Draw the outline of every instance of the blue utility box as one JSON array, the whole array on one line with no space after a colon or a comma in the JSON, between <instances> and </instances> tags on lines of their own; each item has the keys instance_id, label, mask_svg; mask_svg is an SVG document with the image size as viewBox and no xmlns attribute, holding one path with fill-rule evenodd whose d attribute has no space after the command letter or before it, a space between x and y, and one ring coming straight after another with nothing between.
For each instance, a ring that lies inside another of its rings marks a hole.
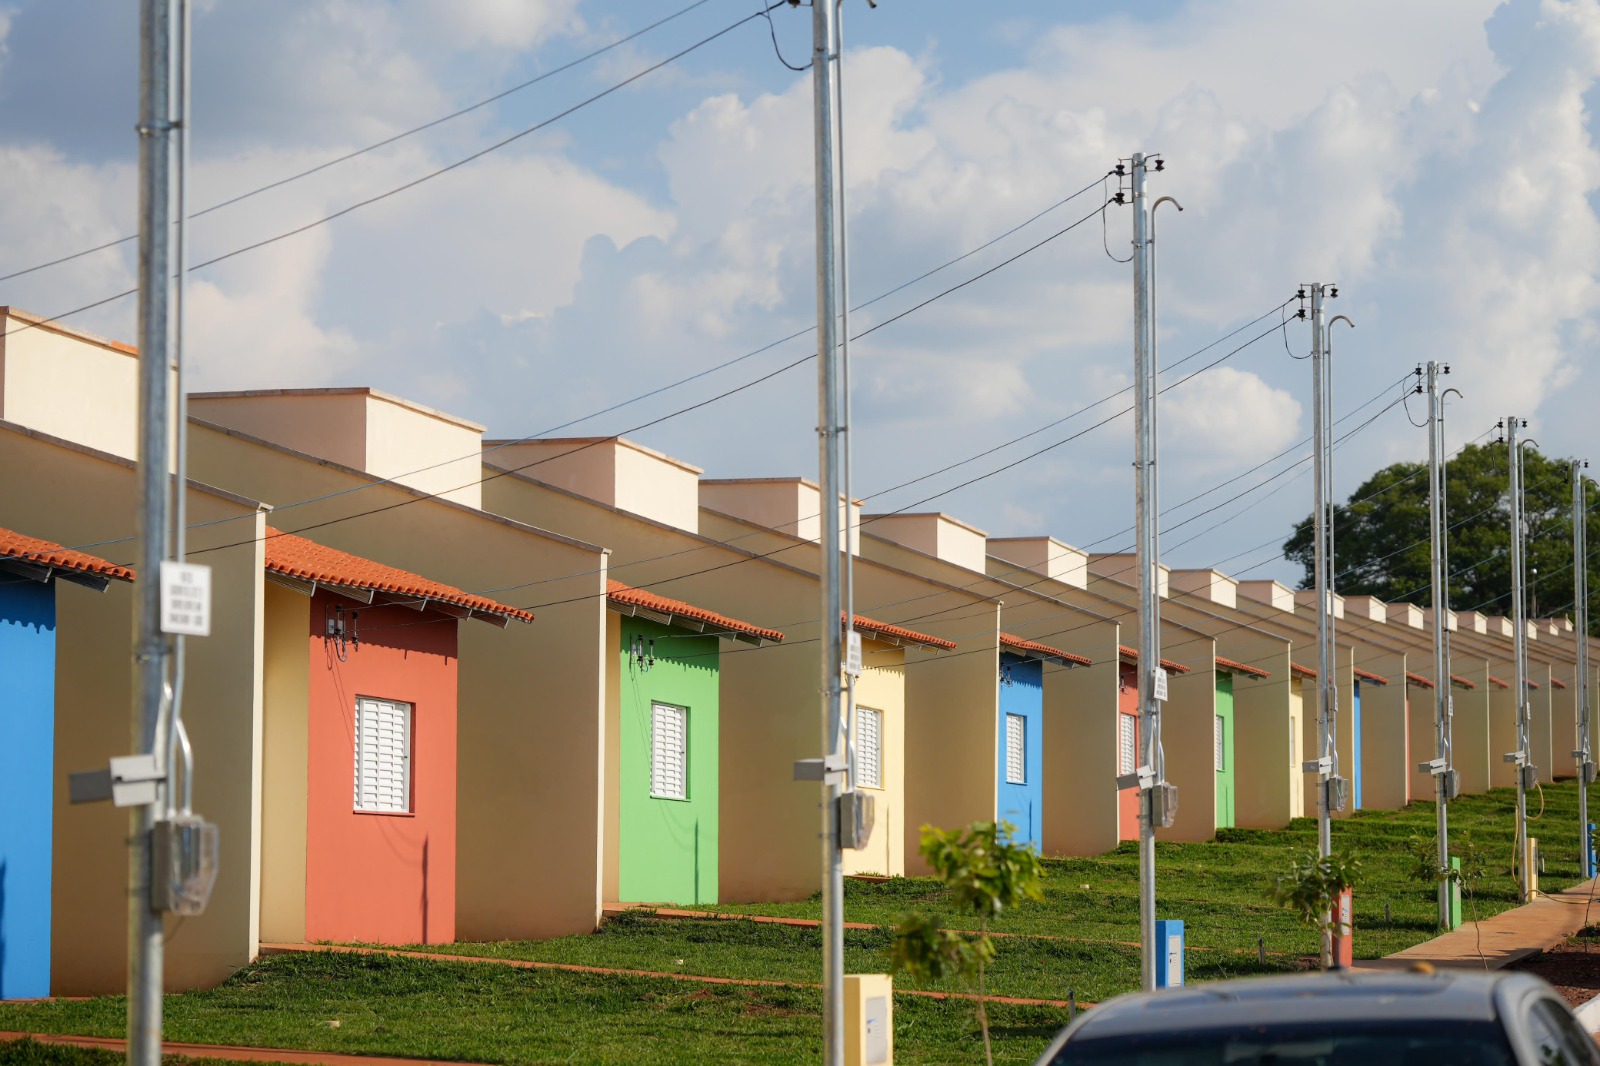
<instances>
[{"instance_id":1,"label":"blue utility box","mask_svg":"<svg viewBox=\"0 0 1600 1066\"><path fill-rule=\"evenodd\" d=\"M1155 987L1160 988L1174 988L1184 986L1184 923L1180 920L1156 920L1155 925Z\"/></svg>"}]
</instances>

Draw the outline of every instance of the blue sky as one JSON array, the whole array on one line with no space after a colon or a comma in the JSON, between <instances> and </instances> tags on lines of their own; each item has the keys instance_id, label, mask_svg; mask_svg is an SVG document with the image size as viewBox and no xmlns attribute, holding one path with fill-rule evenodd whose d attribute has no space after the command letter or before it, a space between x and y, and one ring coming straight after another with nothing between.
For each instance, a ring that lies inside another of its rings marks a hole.
<instances>
[{"instance_id":1,"label":"blue sky","mask_svg":"<svg viewBox=\"0 0 1600 1066\"><path fill-rule=\"evenodd\" d=\"M1592 0L1351 0L1337 5L1261 0L1129 4L851 0L845 7L848 192L854 297L874 296L990 239L1086 185L1132 150L1162 150L1170 163L1157 186L1188 209L1162 218L1161 354L1168 365L1278 305L1304 280L1336 280L1357 330L1337 338L1336 409L1382 410L1419 359L1450 360L1462 392L1451 443L1473 438L1515 410L1553 454L1587 454L1592 406L1600 168L1588 103L1600 70L1600 6ZM755 349L813 322L809 78L779 64L764 22L755 21L556 125L415 189L197 276L190 346L200 388L371 384L485 423L496 438L538 432ZM206 205L392 135L550 69L683 6L570 0L196 0L195 203ZM1127 384L1132 369L1130 268L1108 259L1098 217L990 276L863 339L855 348L857 493L872 494L1049 424ZM95 0L0 3L0 274L132 232L136 68L134 5ZM201 259L293 227L405 182L546 118L753 12L754 0L711 0L633 43L465 117L196 222ZM1303 328L1291 325L1168 394L1163 405L1163 500L1176 503L1288 449L1310 432L1308 379ZM1126 418L930 503L999 536L1041 533L1110 551L1131 519L1131 425ZM814 473L814 377L806 366L637 436L720 477ZM1296 579L1263 548L1309 510L1310 477L1292 472L1166 537L1169 563ZM0 283L0 301L50 315L130 286L133 264L127 247ZM864 329L1031 245L1099 206L1097 189L990 248L856 316ZM804 338L568 432L618 432L771 371L808 351ZM1344 495L1379 464L1422 456L1426 439L1393 407L1338 453L1337 488ZM904 507L1069 435L1081 419L869 504L869 511ZM777 40L791 63L808 58L810 10L775 10ZM70 320L121 339L132 337L131 302ZM1281 462L1170 515L1170 525L1276 473ZM1129 218L1114 207L1104 217L1110 251L1126 254Z\"/></svg>"}]
</instances>

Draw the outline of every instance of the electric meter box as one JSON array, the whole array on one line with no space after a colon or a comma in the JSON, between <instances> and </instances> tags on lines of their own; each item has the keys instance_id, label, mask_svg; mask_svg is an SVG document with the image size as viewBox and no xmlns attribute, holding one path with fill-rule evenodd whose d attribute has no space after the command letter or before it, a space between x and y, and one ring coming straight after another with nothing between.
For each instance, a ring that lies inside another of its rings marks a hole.
<instances>
[{"instance_id":1,"label":"electric meter box","mask_svg":"<svg viewBox=\"0 0 1600 1066\"><path fill-rule=\"evenodd\" d=\"M1185 933L1183 920L1156 920L1155 925L1155 988L1181 988L1184 984Z\"/></svg>"},{"instance_id":2,"label":"electric meter box","mask_svg":"<svg viewBox=\"0 0 1600 1066\"><path fill-rule=\"evenodd\" d=\"M1151 822L1154 827L1169 828L1174 824L1178 808L1178 791L1177 786L1164 782L1151 785L1149 800L1151 807Z\"/></svg>"},{"instance_id":3,"label":"electric meter box","mask_svg":"<svg viewBox=\"0 0 1600 1066\"><path fill-rule=\"evenodd\" d=\"M845 975L844 999L845 1059L846 1066L892 1066L893 1058L892 977L880 974Z\"/></svg>"},{"instance_id":4,"label":"electric meter box","mask_svg":"<svg viewBox=\"0 0 1600 1066\"><path fill-rule=\"evenodd\" d=\"M841 793L838 801L840 847L859 850L868 846L874 826L875 816L875 798L869 793L857 790Z\"/></svg>"},{"instance_id":5,"label":"electric meter box","mask_svg":"<svg viewBox=\"0 0 1600 1066\"><path fill-rule=\"evenodd\" d=\"M218 865L219 831L216 825L194 816L181 816L158 822L152 827L152 905L155 909L183 916L195 916L204 912L216 880Z\"/></svg>"},{"instance_id":6,"label":"electric meter box","mask_svg":"<svg viewBox=\"0 0 1600 1066\"><path fill-rule=\"evenodd\" d=\"M1339 812L1344 810L1348 801L1349 783L1345 777L1335 775L1328 778L1326 784L1326 798L1328 810L1332 812Z\"/></svg>"}]
</instances>

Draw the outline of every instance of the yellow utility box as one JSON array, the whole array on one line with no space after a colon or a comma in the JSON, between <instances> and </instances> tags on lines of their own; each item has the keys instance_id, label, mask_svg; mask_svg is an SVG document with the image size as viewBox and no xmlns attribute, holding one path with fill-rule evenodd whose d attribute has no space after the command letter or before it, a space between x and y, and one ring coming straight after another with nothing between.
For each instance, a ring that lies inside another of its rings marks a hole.
<instances>
[{"instance_id":1,"label":"yellow utility box","mask_svg":"<svg viewBox=\"0 0 1600 1066\"><path fill-rule=\"evenodd\" d=\"M1539 873L1538 860L1538 839L1530 836L1525 838L1525 848L1522 858L1527 874L1528 895L1530 900L1537 896L1539 891L1538 884Z\"/></svg>"},{"instance_id":2,"label":"yellow utility box","mask_svg":"<svg viewBox=\"0 0 1600 1066\"><path fill-rule=\"evenodd\" d=\"M886 1066L893 1063L892 977L880 974L846 975L844 991L845 1005L845 1066Z\"/></svg>"}]
</instances>

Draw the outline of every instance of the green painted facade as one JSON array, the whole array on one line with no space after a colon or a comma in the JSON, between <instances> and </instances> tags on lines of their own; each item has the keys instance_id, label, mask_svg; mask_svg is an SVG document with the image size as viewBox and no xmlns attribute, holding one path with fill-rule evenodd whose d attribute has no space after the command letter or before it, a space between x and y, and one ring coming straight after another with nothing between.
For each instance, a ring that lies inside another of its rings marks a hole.
<instances>
[{"instance_id":1,"label":"green painted facade","mask_svg":"<svg viewBox=\"0 0 1600 1066\"><path fill-rule=\"evenodd\" d=\"M1217 759L1219 766L1216 772L1216 828L1226 828L1235 826L1235 780L1233 675L1219 671L1216 675L1215 712L1221 732L1221 751Z\"/></svg>"},{"instance_id":2,"label":"green painted facade","mask_svg":"<svg viewBox=\"0 0 1600 1066\"><path fill-rule=\"evenodd\" d=\"M620 716L619 772L618 887L623 901L680 904L713 903L718 899L719 640L634 617L621 618L619 706ZM653 706L658 703L687 709L686 799L667 799L651 795ZM655 661L647 670L634 662L629 650L639 637Z\"/></svg>"}]
</instances>

